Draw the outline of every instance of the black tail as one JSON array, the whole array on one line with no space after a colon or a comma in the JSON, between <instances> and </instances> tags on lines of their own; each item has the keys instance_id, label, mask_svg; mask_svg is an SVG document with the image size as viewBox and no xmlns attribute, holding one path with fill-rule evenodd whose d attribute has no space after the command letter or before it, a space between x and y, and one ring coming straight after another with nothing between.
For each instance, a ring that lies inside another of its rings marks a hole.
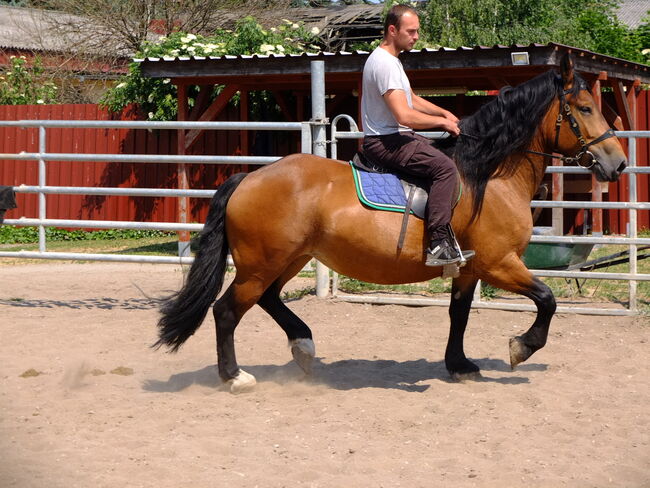
<instances>
[{"instance_id":1,"label":"black tail","mask_svg":"<svg viewBox=\"0 0 650 488\"><path fill-rule=\"evenodd\" d=\"M161 308L162 316L158 322L159 340L152 346L157 349L163 345L169 346L171 352L176 352L180 347L201 325L212 303L222 288L227 264L228 243L225 231L225 216L227 202L246 174L241 173L232 176L221 185L212 199L205 225L199 237L199 248L184 284L180 291L165 299Z\"/></svg>"}]
</instances>

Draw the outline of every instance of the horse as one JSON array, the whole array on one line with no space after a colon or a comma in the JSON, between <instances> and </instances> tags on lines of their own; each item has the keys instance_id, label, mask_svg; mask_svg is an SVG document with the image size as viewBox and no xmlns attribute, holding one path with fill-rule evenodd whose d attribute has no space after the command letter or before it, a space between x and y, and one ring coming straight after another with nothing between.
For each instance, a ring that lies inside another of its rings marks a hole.
<instances>
[{"instance_id":1,"label":"horse","mask_svg":"<svg viewBox=\"0 0 650 488\"><path fill-rule=\"evenodd\" d=\"M213 302L219 377L233 394L251 389L257 380L239 367L235 355L234 332L244 313L258 303L286 333L294 360L309 375L316 350L310 328L283 303L279 296L284 285L313 258L344 275L376 284L395 284L426 281L441 276L442 267L425 267L426 232L421 219L410 219L401 250L395 247L403 217L396 213L373 210L360 204L348 163L306 154L293 154L249 174L236 174L224 182L213 197L194 261L180 290L164 300L158 325L158 340L152 347L165 346L174 353L199 328ZM536 319L526 332L509 340L510 363L513 368L545 345L556 303L552 290L528 270L521 259L533 231L530 204L552 159L559 153L566 162L589 167L599 181L616 181L628 163L620 143L609 127L569 56L561 59L559 73L554 68L518 86L502 89L497 97L460 122L462 132L453 151L464 191L453 212L452 226L461 248L476 250L475 256L453 280L449 309L450 329L444 358L447 371L456 380L480 378L480 368L465 355L463 342L477 280L531 299L537 307ZM217 300L224 283L229 248L236 270L234 280Z\"/></svg>"}]
</instances>

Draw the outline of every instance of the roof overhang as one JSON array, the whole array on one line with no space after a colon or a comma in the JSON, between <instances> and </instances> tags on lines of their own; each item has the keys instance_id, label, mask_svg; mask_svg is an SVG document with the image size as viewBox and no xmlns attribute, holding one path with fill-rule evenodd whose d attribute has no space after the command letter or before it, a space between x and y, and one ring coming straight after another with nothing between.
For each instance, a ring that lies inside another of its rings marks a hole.
<instances>
[{"instance_id":1,"label":"roof overhang","mask_svg":"<svg viewBox=\"0 0 650 488\"><path fill-rule=\"evenodd\" d=\"M615 58L560 44L539 44L449 49L428 49L402 53L400 57L414 89L440 89L453 86L471 90L486 90L499 88L505 85L516 85L559 65L563 53L571 53L577 70L588 80L600 78L604 87L610 83L650 83L650 66ZM226 84L234 82L247 85L253 89L266 89L309 90L311 61L324 60L328 91L357 86L368 52L346 52L291 55L266 55L172 58L156 58L136 59L145 77L172 78L176 84ZM528 53L529 65L513 65L512 53Z\"/></svg>"}]
</instances>

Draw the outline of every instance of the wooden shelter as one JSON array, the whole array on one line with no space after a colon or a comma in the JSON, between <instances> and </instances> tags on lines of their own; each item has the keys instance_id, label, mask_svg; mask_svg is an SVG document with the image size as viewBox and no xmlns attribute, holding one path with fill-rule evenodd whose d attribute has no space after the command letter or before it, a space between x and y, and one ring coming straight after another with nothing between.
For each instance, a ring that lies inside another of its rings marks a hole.
<instances>
[{"instance_id":1,"label":"wooden shelter","mask_svg":"<svg viewBox=\"0 0 650 488\"><path fill-rule=\"evenodd\" d=\"M425 96L441 96L434 102L452 110L460 116L473 112L485 97L468 96L469 92L498 90L507 85L516 85L557 66L564 52L572 54L577 69L589 84L606 117L620 130L647 129L647 111L640 110L638 101L643 85L650 83L650 66L619 59L556 43L539 44L411 51L400 56L415 92ZM291 55L262 55L207 57L149 58L137 60L145 77L169 78L179 89L179 120L215 120L235 93L240 93L241 120L248 120L247 92L265 90L272 92L286 119L290 121L308 120L310 116L305 111L311 87L311 61L324 60L328 118L343 112L358 117L360 102L362 69L369 52L346 52ZM192 85L207 87L223 85L222 93L212 101L207 95L213 90L205 89L190 111L187 100L187 89ZM178 136L178 154L190 152L200 133L191 131ZM601 200L602 185L578 182L575 191L564 187L566 193L590 192L594 200ZM602 232L602 211L594 211L592 231ZM248 145L243 132L242 153L246 153ZM603 90L610 102L603 105ZM562 189L560 184L554 184L554 192Z\"/></svg>"},{"instance_id":2,"label":"wooden shelter","mask_svg":"<svg viewBox=\"0 0 650 488\"><path fill-rule=\"evenodd\" d=\"M573 55L576 67L596 92L607 86L615 95L617 112L625 129L635 129L637 114L634 105L643 84L650 84L650 66L635 63L563 45L551 43L524 45L411 51L400 56L415 90L426 95L455 94L458 111L463 113L462 105L466 92L476 90L497 90L507 85L517 85L551 68L558 66L561 57L566 51ZM368 52L348 52L290 55L266 55L205 57L149 58L139 60L143 75L147 77L170 78L182 95L189 85L209 86L214 85L226 85L221 94L215 101L202 100L203 104L196 104L189 119L212 120L235 93L257 90L268 90L278 95L279 104L291 119L302 118L302 114L283 103L285 93L310 94L310 61L320 59L325 60L326 80L326 91L331 100L348 96L357 97L361 89L361 74ZM179 106L186 105L186 100L180 97ZM188 115L181 112L181 118L187 119Z\"/></svg>"}]
</instances>

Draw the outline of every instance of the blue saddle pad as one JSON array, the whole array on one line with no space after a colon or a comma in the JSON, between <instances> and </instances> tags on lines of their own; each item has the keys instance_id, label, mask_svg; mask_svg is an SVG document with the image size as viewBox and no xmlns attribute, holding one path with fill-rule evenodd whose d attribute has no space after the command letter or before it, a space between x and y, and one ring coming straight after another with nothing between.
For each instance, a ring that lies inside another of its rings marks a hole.
<instances>
[{"instance_id":1,"label":"blue saddle pad","mask_svg":"<svg viewBox=\"0 0 650 488\"><path fill-rule=\"evenodd\" d=\"M391 211L404 213L408 200L401 182L399 178L393 174L387 173L379 173L369 172L359 168L350 162L358 197L363 204L375 209Z\"/></svg>"}]
</instances>

